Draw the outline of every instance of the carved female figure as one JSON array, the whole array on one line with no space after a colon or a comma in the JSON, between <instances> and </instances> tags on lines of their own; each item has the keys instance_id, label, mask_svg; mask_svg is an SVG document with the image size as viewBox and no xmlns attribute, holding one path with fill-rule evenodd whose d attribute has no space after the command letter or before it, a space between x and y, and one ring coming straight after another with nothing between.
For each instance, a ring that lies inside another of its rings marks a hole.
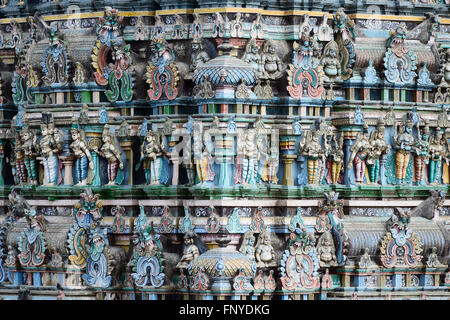
<instances>
[{"instance_id":1,"label":"carved female figure","mask_svg":"<svg viewBox=\"0 0 450 320\"><path fill-rule=\"evenodd\" d=\"M425 167L429 162L429 143L430 131L427 122L421 134L418 129L419 139L415 143L413 148L415 156L414 158L415 174L415 184L420 185L424 177Z\"/></svg>"},{"instance_id":2,"label":"carved female figure","mask_svg":"<svg viewBox=\"0 0 450 320\"><path fill-rule=\"evenodd\" d=\"M87 146L86 139L84 135L84 131L79 129L77 124L73 124L71 131L71 134L73 141L70 146L76 158L75 163L75 169L76 175L78 182L76 185L82 186L86 185L87 178L88 172L88 165L91 170L94 170L94 165L91 154Z\"/></svg>"},{"instance_id":3,"label":"carved female figure","mask_svg":"<svg viewBox=\"0 0 450 320\"><path fill-rule=\"evenodd\" d=\"M242 254L246 255L249 259L254 260L255 260L255 249L254 247L255 243L255 239L254 232L252 231L248 231L244 234L241 246L239 250Z\"/></svg>"},{"instance_id":4,"label":"carved female figure","mask_svg":"<svg viewBox=\"0 0 450 320\"><path fill-rule=\"evenodd\" d=\"M445 142L442 135L440 126L435 129L435 134L431 137L429 147L429 160L430 158L429 167L429 184L436 184L438 183L437 179L439 172L442 159L446 153L445 146Z\"/></svg>"},{"instance_id":5,"label":"carved female figure","mask_svg":"<svg viewBox=\"0 0 450 320\"><path fill-rule=\"evenodd\" d=\"M116 142L114 137L109 131L109 124L105 124L102 136L103 143L99 151L97 145L93 151L106 159L108 163L107 167L108 171L108 181L109 181L107 185L114 185L117 174L118 169L122 170L124 169L124 165L122 160L121 153L120 149Z\"/></svg>"},{"instance_id":6,"label":"carved female figure","mask_svg":"<svg viewBox=\"0 0 450 320\"><path fill-rule=\"evenodd\" d=\"M364 177L366 164L365 162L370 152L371 147L370 146L368 129L367 125L364 125L363 133L359 133L354 144L351 148L352 153L349 160L348 167L350 169L353 163L355 172L355 182L362 184L364 181Z\"/></svg>"},{"instance_id":7,"label":"carved female figure","mask_svg":"<svg viewBox=\"0 0 450 320\"><path fill-rule=\"evenodd\" d=\"M410 158L410 156L414 142L414 138L412 132L413 121L410 114L407 114L409 118L405 121L399 134L394 134L394 148L397 150L396 155L396 172L397 184L403 184L406 177L406 173Z\"/></svg>"},{"instance_id":8,"label":"carved female figure","mask_svg":"<svg viewBox=\"0 0 450 320\"><path fill-rule=\"evenodd\" d=\"M158 133L150 131L147 131L146 135L145 140L141 147L141 159L143 159L143 167L147 184L160 184L160 179L162 167L162 157L165 152L163 143L160 142L160 137Z\"/></svg>"},{"instance_id":9,"label":"carved female figure","mask_svg":"<svg viewBox=\"0 0 450 320\"><path fill-rule=\"evenodd\" d=\"M337 262L335 253L335 249L333 239L331 234L328 230L321 235L321 236L318 241L317 248L317 253L319 257L320 261L318 266L323 267L337 266Z\"/></svg>"},{"instance_id":10,"label":"carved female figure","mask_svg":"<svg viewBox=\"0 0 450 320\"><path fill-rule=\"evenodd\" d=\"M263 53L261 57L262 70L264 79L269 79L274 80L278 79L282 76L283 68L283 63L281 59L276 52L276 47L275 43L271 40L266 40L263 47Z\"/></svg>"},{"instance_id":11,"label":"carved female figure","mask_svg":"<svg viewBox=\"0 0 450 320\"><path fill-rule=\"evenodd\" d=\"M318 170L319 164L319 159L323 153L322 147L319 141L320 135L320 131L315 129L312 133L308 132L307 136L301 145L299 150L301 155L307 157L308 179L308 183L314 185L319 184Z\"/></svg>"},{"instance_id":12,"label":"carved female figure","mask_svg":"<svg viewBox=\"0 0 450 320\"><path fill-rule=\"evenodd\" d=\"M205 183L207 181L213 181L215 175L211 168L211 163L212 158L208 147L212 146L206 141L202 141L206 138L206 131L204 136L202 128L201 123L194 123L193 142L194 162L195 164L198 178L201 184ZM202 147L205 143L205 148Z\"/></svg>"},{"instance_id":13,"label":"carved female figure","mask_svg":"<svg viewBox=\"0 0 450 320\"><path fill-rule=\"evenodd\" d=\"M379 172L380 164L380 158L389 152L389 145L386 143L384 135L385 133L384 120L380 119L378 123L377 129L372 132L370 140L370 151L368 155L366 160L368 169L369 177L370 182L376 184L378 181Z\"/></svg>"},{"instance_id":14,"label":"carved female figure","mask_svg":"<svg viewBox=\"0 0 450 320\"><path fill-rule=\"evenodd\" d=\"M256 144L256 137L257 133L255 128L253 128L253 124L251 122L247 131L245 135L245 139L243 142L243 150L242 148L243 156L242 183L245 185L255 185L256 181L255 178L257 170L258 163L257 162L257 152L258 152Z\"/></svg>"},{"instance_id":15,"label":"carved female figure","mask_svg":"<svg viewBox=\"0 0 450 320\"><path fill-rule=\"evenodd\" d=\"M44 181L43 185L52 186L56 185L58 178L58 158L57 154L62 151L62 147L60 139L58 136L53 134L53 127L50 122L49 124L43 123L41 125L41 131L42 137L40 141L40 148L41 154L43 158L44 172Z\"/></svg>"}]
</instances>

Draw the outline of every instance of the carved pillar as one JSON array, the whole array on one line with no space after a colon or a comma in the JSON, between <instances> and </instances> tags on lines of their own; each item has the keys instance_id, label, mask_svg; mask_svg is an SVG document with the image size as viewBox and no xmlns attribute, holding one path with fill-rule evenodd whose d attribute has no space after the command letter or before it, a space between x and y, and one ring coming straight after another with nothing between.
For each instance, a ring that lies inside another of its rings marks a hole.
<instances>
[{"instance_id":1,"label":"carved pillar","mask_svg":"<svg viewBox=\"0 0 450 320\"><path fill-rule=\"evenodd\" d=\"M74 184L73 177L73 162L75 159L75 157L71 155L67 156L61 156L59 157L60 159L63 163L65 171L64 174L64 185L70 186Z\"/></svg>"},{"instance_id":2,"label":"carved pillar","mask_svg":"<svg viewBox=\"0 0 450 320\"><path fill-rule=\"evenodd\" d=\"M178 185L179 181L179 157L178 153L174 153L174 148L178 142L178 140L179 136L169 136L168 139L169 153L170 157L169 159L172 163L173 166L172 177L171 185Z\"/></svg>"},{"instance_id":3,"label":"carved pillar","mask_svg":"<svg viewBox=\"0 0 450 320\"><path fill-rule=\"evenodd\" d=\"M287 154L282 156L282 159L284 167L283 177L282 184L288 186L294 186L294 183L292 175L292 165L295 160L297 157L297 155L291 154Z\"/></svg>"},{"instance_id":4,"label":"carved pillar","mask_svg":"<svg viewBox=\"0 0 450 320\"><path fill-rule=\"evenodd\" d=\"M215 157L216 161L219 165L219 177L218 186L231 186L232 170L228 167L232 165L232 161L234 154L233 149L234 137L225 135L219 135L215 137Z\"/></svg>"}]
</instances>

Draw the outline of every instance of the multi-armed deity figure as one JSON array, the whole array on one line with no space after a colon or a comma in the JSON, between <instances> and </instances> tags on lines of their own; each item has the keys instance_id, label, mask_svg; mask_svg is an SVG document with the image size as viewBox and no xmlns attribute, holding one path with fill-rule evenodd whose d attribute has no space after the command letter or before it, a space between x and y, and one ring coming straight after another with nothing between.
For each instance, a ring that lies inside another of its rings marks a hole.
<instances>
[{"instance_id":1,"label":"multi-armed deity figure","mask_svg":"<svg viewBox=\"0 0 450 320\"><path fill-rule=\"evenodd\" d=\"M114 185L118 173L118 169L123 170L124 166L121 155L121 151L115 139L114 134L110 132L110 128L108 124L106 124L103 131L102 136L103 144L99 150L97 146L95 146L94 152L98 153L98 154L106 159L108 163L107 167L108 177L108 185Z\"/></svg>"},{"instance_id":2,"label":"multi-armed deity figure","mask_svg":"<svg viewBox=\"0 0 450 320\"><path fill-rule=\"evenodd\" d=\"M365 124L363 128L363 132L358 134L355 142L351 148L352 153L349 160L348 165L349 170L353 163L355 172L355 182L360 184L364 183L364 177L366 164L366 160L370 152L371 148L369 138L368 126Z\"/></svg>"},{"instance_id":3,"label":"multi-armed deity figure","mask_svg":"<svg viewBox=\"0 0 450 320\"><path fill-rule=\"evenodd\" d=\"M385 135L385 131L384 120L380 119L378 122L377 127L372 133L370 139L370 150L366 160L369 176L370 183L375 184L378 182L379 173L380 169L380 158L387 154L390 148L388 144L386 143L384 135Z\"/></svg>"},{"instance_id":4,"label":"multi-armed deity figure","mask_svg":"<svg viewBox=\"0 0 450 320\"><path fill-rule=\"evenodd\" d=\"M301 155L307 158L308 183L312 185L317 185L320 183L319 178L319 171L318 173L319 166L319 162L324 160L324 151L320 142L320 131L316 128L313 132L309 131L303 141L300 145L299 151Z\"/></svg>"},{"instance_id":5,"label":"multi-armed deity figure","mask_svg":"<svg viewBox=\"0 0 450 320\"><path fill-rule=\"evenodd\" d=\"M429 141L430 133L429 124L427 120L425 120L425 124L423 130L418 130L418 138L415 143L413 148L415 156L414 158L415 176L415 184L420 185L424 177L425 169L426 166L429 162Z\"/></svg>"},{"instance_id":6,"label":"multi-armed deity figure","mask_svg":"<svg viewBox=\"0 0 450 320\"><path fill-rule=\"evenodd\" d=\"M40 149L41 155L43 159L44 171L44 181L43 185L52 186L57 184L60 177L58 177L59 166L58 165L58 154L62 152L62 142L63 138L61 133L55 128L51 115L47 114L42 115L41 131L42 137L40 141Z\"/></svg>"},{"instance_id":7,"label":"multi-armed deity figure","mask_svg":"<svg viewBox=\"0 0 450 320\"><path fill-rule=\"evenodd\" d=\"M440 170L441 163L443 158L446 154L445 144L445 140L443 139L443 135L440 127L437 127L433 136L431 137L429 145L429 155L430 159L429 166L429 184L437 184L437 181Z\"/></svg>"},{"instance_id":8,"label":"multi-armed deity figure","mask_svg":"<svg viewBox=\"0 0 450 320\"><path fill-rule=\"evenodd\" d=\"M36 158L39 154L39 145L37 141L37 135L28 128L28 126L23 126L22 130L20 134L23 141L23 145L22 146L24 154L24 159L25 165L28 175L31 184L36 185L38 184L38 176L36 164Z\"/></svg>"},{"instance_id":9,"label":"multi-armed deity figure","mask_svg":"<svg viewBox=\"0 0 450 320\"><path fill-rule=\"evenodd\" d=\"M143 167L147 184L160 184L160 180L162 167L162 157L165 153L164 143L161 140L159 133L148 130L146 133L145 140L141 147L141 161L143 161Z\"/></svg>"},{"instance_id":10,"label":"multi-armed deity figure","mask_svg":"<svg viewBox=\"0 0 450 320\"><path fill-rule=\"evenodd\" d=\"M408 112L406 116L406 119L401 127L400 132L397 127L394 136L394 147L397 151L396 152L396 162L395 173L397 181L397 184L403 184L405 181L408 166L413 145L414 145L414 138L412 134L412 130L414 122L412 113Z\"/></svg>"},{"instance_id":11,"label":"multi-armed deity figure","mask_svg":"<svg viewBox=\"0 0 450 320\"><path fill-rule=\"evenodd\" d=\"M75 170L78 183L75 185L83 186L87 184L88 168L94 171L94 165L91 154L88 148L84 130L80 129L77 123L73 123L71 130L71 134L73 141L70 146L76 158L75 163ZM65 174L70 174L69 172Z\"/></svg>"}]
</instances>

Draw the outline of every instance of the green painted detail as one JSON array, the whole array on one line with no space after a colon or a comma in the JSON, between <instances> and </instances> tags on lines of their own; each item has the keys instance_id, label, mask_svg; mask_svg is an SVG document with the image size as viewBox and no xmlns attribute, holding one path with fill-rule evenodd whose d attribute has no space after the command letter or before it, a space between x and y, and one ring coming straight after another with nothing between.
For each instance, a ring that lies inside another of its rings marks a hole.
<instances>
[{"instance_id":1,"label":"green painted detail","mask_svg":"<svg viewBox=\"0 0 450 320\"><path fill-rule=\"evenodd\" d=\"M395 153L391 153L387 158L385 165L385 174L387 183L393 185L397 184L397 180L395 175L396 159L396 155ZM405 182L406 184L410 184L412 182L413 172L413 162L414 160L412 155L410 155L409 163L408 164L406 173Z\"/></svg>"},{"instance_id":2,"label":"green painted detail","mask_svg":"<svg viewBox=\"0 0 450 320\"><path fill-rule=\"evenodd\" d=\"M82 93L81 91L81 103L91 103L92 101L91 96L91 92L87 91L83 91Z\"/></svg>"}]
</instances>

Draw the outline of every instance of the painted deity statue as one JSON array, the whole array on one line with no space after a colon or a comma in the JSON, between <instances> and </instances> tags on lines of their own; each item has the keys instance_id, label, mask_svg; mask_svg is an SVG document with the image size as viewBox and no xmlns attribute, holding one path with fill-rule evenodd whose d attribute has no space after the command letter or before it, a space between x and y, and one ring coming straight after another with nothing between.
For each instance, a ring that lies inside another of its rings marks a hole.
<instances>
[{"instance_id":1,"label":"painted deity statue","mask_svg":"<svg viewBox=\"0 0 450 320\"><path fill-rule=\"evenodd\" d=\"M307 158L308 179L308 183L312 185L317 185L320 183L319 178L319 174L318 170L319 166L319 162L324 155L322 146L319 141L320 137L320 130L315 130L312 132L308 132L305 138L301 144L299 150L301 155Z\"/></svg>"},{"instance_id":2,"label":"painted deity statue","mask_svg":"<svg viewBox=\"0 0 450 320\"><path fill-rule=\"evenodd\" d=\"M366 161L370 152L371 147L369 139L368 126L364 124L363 132L358 134L355 142L351 148L352 153L349 160L348 166L349 170L353 164L355 173L355 182L360 184L364 184L364 178L366 166Z\"/></svg>"},{"instance_id":3,"label":"painted deity statue","mask_svg":"<svg viewBox=\"0 0 450 320\"><path fill-rule=\"evenodd\" d=\"M275 253L271 243L271 239L270 232L265 228L260 234L257 242L255 248L255 258L257 267L270 267L276 265L275 258Z\"/></svg>"},{"instance_id":4,"label":"painted deity statue","mask_svg":"<svg viewBox=\"0 0 450 320\"><path fill-rule=\"evenodd\" d=\"M160 183L161 171L163 167L162 164L162 157L165 153L164 144L161 140L159 133L148 130L146 134L144 142L141 147L141 161L143 161L143 167L147 184L155 185Z\"/></svg>"},{"instance_id":5,"label":"painted deity statue","mask_svg":"<svg viewBox=\"0 0 450 320\"><path fill-rule=\"evenodd\" d=\"M123 170L124 166L122 159L121 151L117 143L116 143L114 135L110 132L110 128L108 124L106 124L103 131L102 135L102 139L103 143L100 149L96 146L93 151L106 159L108 163L107 165L108 179L108 185L115 185L115 181L117 177L118 173L118 169Z\"/></svg>"},{"instance_id":6,"label":"painted deity statue","mask_svg":"<svg viewBox=\"0 0 450 320\"><path fill-rule=\"evenodd\" d=\"M194 165L196 165L196 169L198 178L201 185L208 181L214 181L215 174L211 167L212 163L212 158L211 154L213 150L213 145L207 132L208 131L203 132L202 124L198 122L194 124L193 139Z\"/></svg>"},{"instance_id":7,"label":"painted deity statue","mask_svg":"<svg viewBox=\"0 0 450 320\"><path fill-rule=\"evenodd\" d=\"M31 184L36 185L38 184L38 177L36 163L36 158L39 154L39 145L37 141L37 135L30 130L28 126L24 126L20 134L23 140L23 144L22 146L24 154L24 160L28 175Z\"/></svg>"},{"instance_id":8,"label":"painted deity statue","mask_svg":"<svg viewBox=\"0 0 450 320\"><path fill-rule=\"evenodd\" d=\"M41 155L43 159L44 171L44 181L43 185L50 186L55 186L58 182L58 155L62 150L62 140L61 136L57 133L53 123L41 123L41 131L42 137L40 141L40 149Z\"/></svg>"},{"instance_id":9,"label":"painted deity statue","mask_svg":"<svg viewBox=\"0 0 450 320\"><path fill-rule=\"evenodd\" d=\"M193 39L191 43L191 58L190 71L193 72L195 71L197 67L201 65L210 60L210 58L207 52L203 49L203 45L199 39Z\"/></svg>"},{"instance_id":10,"label":"painted deity statue","mask_svg":"<svg viewBox=\"0 0 450 320\"><path fill-rule=\"evenodd\" d=\"M342 170L342 166L344 162L343 142L344 138L342 134L337 142L335 137L333 136L334 145L331 150L329 157L331 161L331 180L332 184L336 184L338 183L340 174Z\"/></svg>"},{"instance_id":11,"label":"painted deity statue","mask_svg":"<svg viewBox=\"0 0 450 320\"><path fill-rule=\"evenodd\" d=\"M195 232L190 231L185 233L184 238L184 242L185 248L184 246L183 254L180 260L176 266L176 268L183 269L187 269L190 263L196 258L200 255L200 253L199 249L195 243L194 244L194 239L196 236Z\"/></svg>"},{"instance_id":12,"label":"painted deity statue","mask_svg":"<svg viewBox=\"0 0 450 320\"><path fill-rule=\"evenodd\" d=\"M281 78L282 74L284 70L283 63L281 59L276 52L276 44L271 40L266 40L263 46L263 53L261 57L262 70L263 74L262 78L266 79L275 80Z\"/></svg>"},{"instance_id":13,"label":"painted deity statue","mask_svg":"<svg viewBox=\"0 0 450 320\"><path fill-rule=\"evenodd\" d=\"M443 158L446 154L445 144L445 140L443 139L443 135L439 126L435 130L435 134L431 137L429 145L429 184L438 184L438 178L440 170L441 163Z\"/></svg>"},{"instance_id":14,"label":"painted deity statue","mask_svg":"<svg viewBox=\"0 0 450 320\"><path fill-rule=\"evenodd\" d=\"M424 177L425 169L426 166L429 162L429 146L430 130L428 125L428 121L426 121L421 133L420 128L418 131L418 138L415 143L413 148L414 154L415 181L415 185L420 185Z\"/></svg>"},{"instance_id":15,"label":"painted deity statue","mask_svg":"<svg viewBox=\"0 0 450 320\"><path fill-rule=\"evenodd\" d=\"M77 124L73 124L71 131L71 134L73 141L70 146L76 158L75 163L75 170L78 183L75 185L82 186L87 185L88 166L90 170L94 170L94 163L92 160L92 156L88 148L85 136L84 131L79 128Z\"/></svg>"},{"instance_id":16,"label":"painted deity statue","mask_svg":"<svg viewBox=\"0 0 450 320\"><path fill-rule=\"evenodd\" d=\"M261 77L263 70L262 66L261 57L259 53L259 47L257 44L256 39L252 38L247 42L245 49L245 52L243 58L243 60L251 66L252 66L257 77Z\"/></svg>"},{"instance_id":17,"label":"painted deity statue","mask_svg":"<svg viewBox=\"0 0 450 320\"><path fill-rule=\"evenodd\" d=\"M395 130L397 131L394 136L394 147L397 151L396 152L396 162L395 173L397 181L397 184L403 184L405 181L408 166L413 145L414 145L414 138L412 134L413 123L412 114L408 113L407 118L400 130Z\"/></svg>"},{"instance_id":18,"label":"painted deity statue","mask_svg":"<svg viewBox=\"0 0 450 320\"><path fill-rule=\"evenodd\" d=\"M370 183L376 184L378 182L380 167L380 158L387 154L390 148L385 139L385 133L384 120L380 119L378 122L377 128L372 132L370 139L370 151L367 157L366 164L367 162L368 174Z\"/></svg>"}]
</instances>

